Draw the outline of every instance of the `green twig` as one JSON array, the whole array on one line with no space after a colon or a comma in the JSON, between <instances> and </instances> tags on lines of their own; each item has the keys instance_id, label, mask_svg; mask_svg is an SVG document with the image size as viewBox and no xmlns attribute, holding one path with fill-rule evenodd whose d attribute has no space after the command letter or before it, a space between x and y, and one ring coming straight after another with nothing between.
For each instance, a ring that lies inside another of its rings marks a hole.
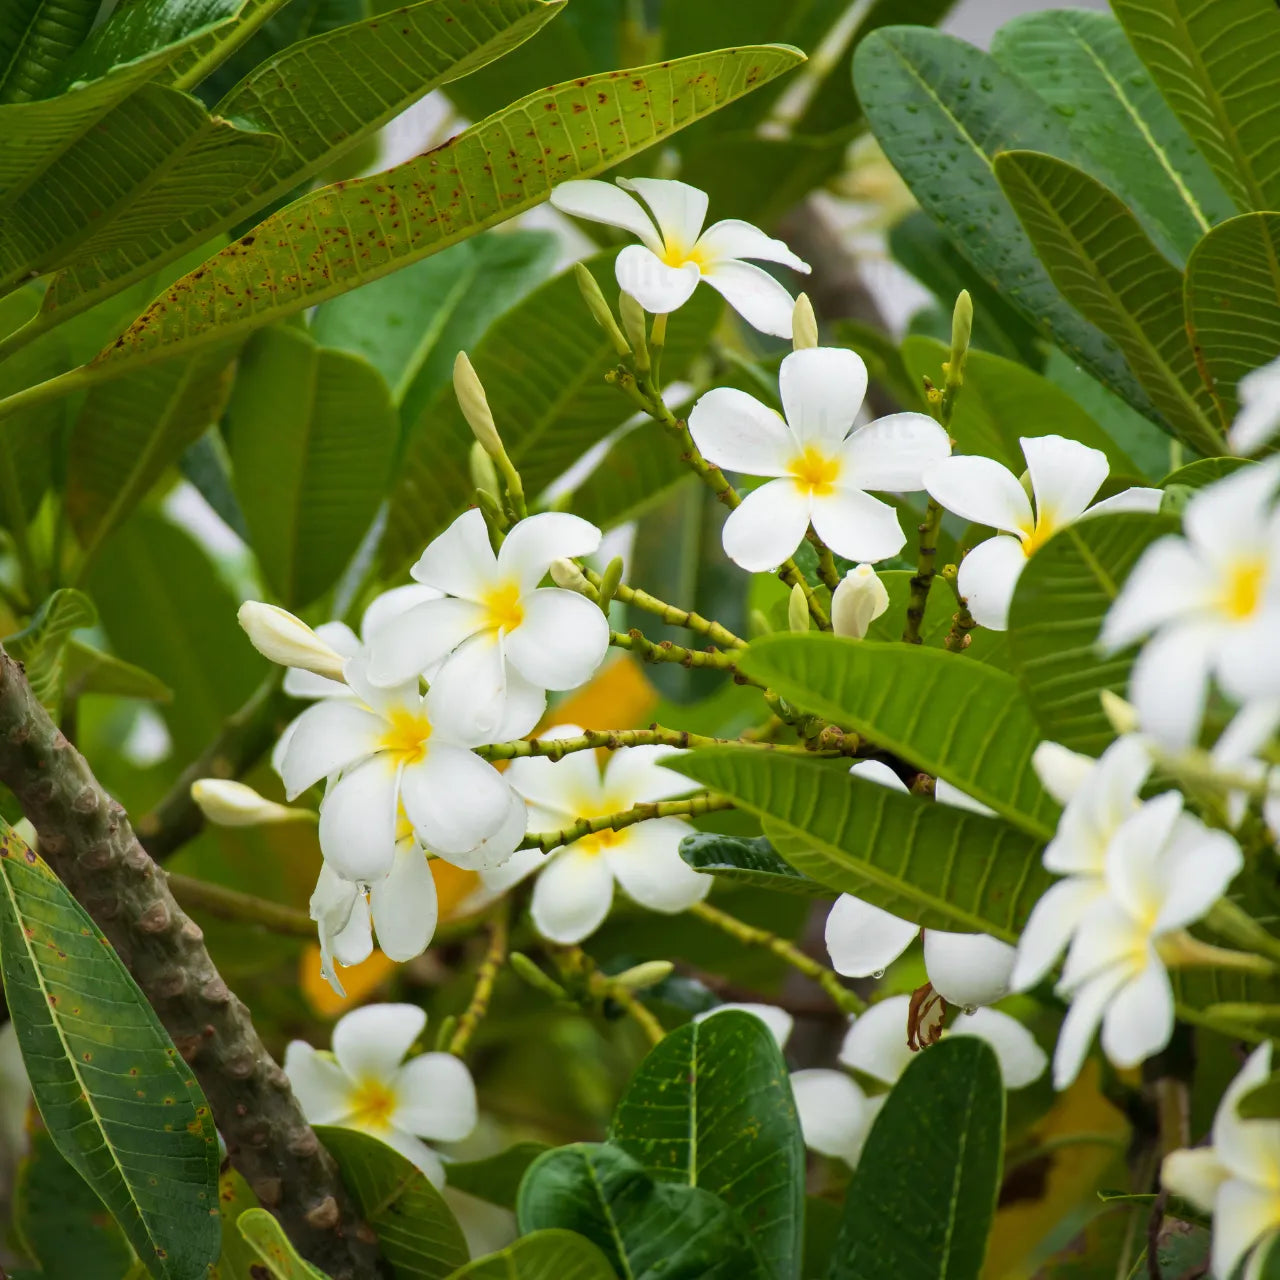
<instances>
[{"instance_id":1,"label":"green twig","mask_svg":"<svg viewBox=\"0 0 1280 1280\"><path fill-rule=\"evenodd\" d=\"M487 1012L498 974L506 961L509 938L509 900L504 899L499 903L489 924L489 944L476 976L476 983L470 1002L458 1021L456 1029L448 1045L448 1052L458 1057L464 1057L471 1038Z\"/></svg>"},{"instance_id":2,"label":"green twig","mask_svg":"<svg viewBox=\"0 0 1280 1280\"><path fill-rule=\"evenodd\" d=\"M610 631L610 645L633 653L647 663L674 663L689 668L700 668L720 670L732 675L737 684L752 684L764 688L763 683L741 673L732 656L717 650L693 650L666 640L658 642L650 640L637 628L625 633Z\"/></svg>"},{"instance_id":3,"label":"green twig","mask_svg":"<svg viewBox=\"0 0 1280 1280\"><path fill-rule=\"evenodd\" d=\"M709 813L734 808L733 801L705 793L691 798L638 804L629 809L595 818L582 818L560 830L528 834L519 847L523 849L533 848L547 852L603 831L616 831L646 820L670 816L696 817Z\"/></svg>"},{"instance_id":4,"label":"green twig","mask_svg":"<svg viewBox=\"0 0 1280 1280\"><path fill-rule=\"evenodd\" d=\"M613 598L653 614L668 624L694 631L707 637L722 648L745 648L747 642L717 622L710 620L695 612L682 609L668 603L643 590L620 583L614 590ZM600 576L590 569L584 569L584 575L592 587L598 589L600 585Z\"/></svg>"},{"instance_id":5,"label":"green twig","mask_svg":"<svg viewBox=\"0 0 1280 1280\"><path fill-rule=\"evenodd\" d=\"M175 898L185 908L202 910L221 919L259 926L271 932L287 936L314 939L316 934L316 925L304 911L185 875L168 873L168 884Z\"/></svg>"},{"instance_id":6,"label":"green twig","mask_svg":"<svg viewBox=\"0 0 1280 1280\"><path fill-rule=\"evenodd\" d=\"M857 741L856 735L842 735L847 739L816 752L808 746L747 739L720 738L667 728L655 724L643 729L619 730L590 730L571 737L520 739L475 748L476 754L489 761L528 757L545 757L555 760L579 751L600 749L615 750L628 747L659 745L685 750L713 746L733 746L746 750L807 755L821 754L833 756L854 755Z\"/></svg>"}]
</instances>

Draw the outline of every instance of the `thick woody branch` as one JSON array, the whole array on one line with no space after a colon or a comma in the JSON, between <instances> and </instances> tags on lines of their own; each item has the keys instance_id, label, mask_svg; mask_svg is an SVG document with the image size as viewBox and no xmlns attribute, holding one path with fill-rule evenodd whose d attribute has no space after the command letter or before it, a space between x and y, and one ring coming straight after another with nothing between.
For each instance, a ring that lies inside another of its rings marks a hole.
<instances>
[{"instance_id":1,"label":"thick woody branch","mask_svg":"<svg viewBox=\"0 0 1280 1280\"><path fill-rule=\"evenodd\" d=\"M300 1251L335 1280L365 1280L378 1274L375 1237L354 1214L335 1165L305 1120L284 1073L261 1043L245 1006L229 990L205 948L201 930L179 907L163 874L137 840L122 807L100 787L87 764L34 697L20 665L0 650L0 781L12 791L37 832L39 853L95 920L125 962L198 1079L208 1099L232 1161L265 1206L276 1215Z\"/></svg>"}]
</instances>

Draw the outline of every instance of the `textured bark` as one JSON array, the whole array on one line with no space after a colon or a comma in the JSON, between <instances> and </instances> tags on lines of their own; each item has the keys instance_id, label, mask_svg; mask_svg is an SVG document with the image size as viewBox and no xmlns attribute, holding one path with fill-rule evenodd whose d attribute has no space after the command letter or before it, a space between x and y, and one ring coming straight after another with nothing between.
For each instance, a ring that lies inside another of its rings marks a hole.
<instances>
[{"instance_id":1,"label":"textured bark","mask_svg":"<svg viewBox=\"0 0 1280 1280\"><path fill-rule=\"evenodd\" d=\"M275 1214L299 1251L336 1280L363 1280L378 1275L375 1236L355 1214L334 1163L306 1121L283 1072L261 1043L245 1006L229 990L205 948L201 929L184 913L169 890L167 878L137 840L123 808L100 787L87 764L35 698L19 665L0 649L0 781L13 792L37 833L40 854L108 937L145 994L204 1089L232 1161L265 1206Z\"/></svg>"}]
</instances>

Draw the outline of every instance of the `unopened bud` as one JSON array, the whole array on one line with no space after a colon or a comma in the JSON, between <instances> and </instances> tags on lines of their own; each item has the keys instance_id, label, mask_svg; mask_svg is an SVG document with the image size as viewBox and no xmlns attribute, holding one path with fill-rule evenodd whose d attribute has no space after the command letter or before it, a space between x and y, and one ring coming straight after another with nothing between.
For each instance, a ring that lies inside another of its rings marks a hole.
<instances>
[{"instance_id":1,"label":"unopened bud","mask_svg":"<svg viewBox=\"0 0 1280 1280\"><path fill-rule=\"evenodd\" d=\"M630 347L617 322L596 280L583 263L577 263L574 268L575 276L583 297L593 317L610 339L618 355L624 357L630 354Z\"/></svg>"},{"instance_id":2,"label":"unopened bud","mask_svg":"<svg viewBox=\"0 0 1280 1280\"><path fill-rule=\"evenodd\" d=\"M243 604L238 611L237 619L256 649L271 661L287 667L299 668L338 681L344 681L344 657L323 641L309 626L286 610L263 602L250 601Z\"/></svg>"},{"instance_id":3,"label":"unopened bud","mask_svg":"<svg viewBox=\"0 0 1280 1280\"><path fill-rule=\"evenodd\" d=\"M630 295L624 292L619 297L619 312L623 329L633 353L636 372L643 374L648 373L651 367L651 363L646 334L646 314L640 303Z\"/></svg>"},{"instance_id":4,"label":"unopened bud","mask_svg":"<svg viewBox=\"0 0 1280 1280\"><path fill-rule=\"evenodd\" d=\"M948 366L948 383L957 384L962 382L965 362L971 339L973 319L973 306L971 298L967 290L960 291L953 311L951 345Z\"/></svg>"},{"instance_id":5,"label":"unopened bud","mask_svg":"<svg viewBox=\"0 0 1280 1280\"><path fill-rule=\"evenodd\" d=\"M831 614L832 628L837 635L861 639L865 637L872 622L886 611L890 602L887 590L871 565L864 563L849 571L836 588L832 597Z\"/></svg>"},{"instance_id":6,"label":"unopened bud","mask_svg":"<svg viewBox=\"0 0 1280 1280\"><path fill-rule=\"evenodd\" d=\"M748 617L748 630L752 638L772 634L773 628L766 614L758 608L750 610Z\"/></svg>"},{"instance_id":7,"label":"unopened bud","mask_svg":"<svg viewBox=\"0 0 1280 1280\"><path fill-rule=\"evenodd\" d=\"M566 558L560 558L552 561L549 571L553 582L559 587L595 598L597 594L595 589L586 578L581 569L574 561Z\"/></svg>"},{"instance_id":8,"label":"unopened bud","mask_svg":"<svg viewBox=\"0 0 1280 1280\"><path fill-rule=\"evenodd\" d=\"M499 435L481 382L465 352L459 351L455 359L453 374L454 391L459 405L476 439L491 458L497 460L505 457L505 451Z\"/></svg>"},{"instance_id":9,"label":"unopened bud","mask_svg":"<svg viewBox=\"0 0 1280 1280\"><path fill-rule=\"evenodd\" d=\"M816 316L811 301L805 293L800 293L796 299L793 311L792 326L793 330L792 339L794 350L813 348L819 346L819 334Z\"/></svg>"},{"instance_id":10,"label":"unopened bud","mask_svg":"<svg viewBox=\"0 0 1280 1280\"><path fill-rule=\"evenodd\" d=\"M191 784L190 795L207 820L216 825L232 827L252 826L314 819L315 815L311 810L286 806L266 799L250 786L233 780L202 777Z\"/></svg>"},{"instance_id":11,"label":"unopened bud","mask_svg":"<svg viewBox=\"0 0 1280 1280\"><path fill-rule=\"evenodd\" d=\"M606 567L602 575L598 591L598 601L602 610L607 610L620 584L623 571L623 562L621 557L614 557Z\"/></svg>"},{"instance_id":12,"label":"unopened bud","mask_svg":"<svg viewBox=\"0 0 1280 1280\"><path fill-rule=\"evenodd\" d=\"M492 459L477 439L471 446L468 460L471 481L475 490L488 493L496 500L500 499L501 492L497 472Z\"/></svg>"},{"instance_id":13,"label":"unopened bud","mask_svg":"<svg viewBox=\"0 0 1280 1280\"><path fill-rule=\"evenodd\" d=\"M509 956L510 967L524 982L557 1000L567 999L567 993L564 988L554 981L529 958L519 951L512 951Z\"/></svg>"},{"instance_id":14,"label":"unopened bud","mask_svg":"<svg viewBox=\"0 0 1280 1280\"><path fill-rule=\"evenodd\" d=\"M807 600L803 587L797 583L792 586L788 601L788 627L791 632L804 632L810 629L810 614Z\"/></svg>"},{"instance_id":15,"label":"unopened bud","mask_svg":"<svg viewBox=\"0 0 1280 1280\"><path fill-rule=\"evenodd\" d=\"M674 966L670 961L656 960L638 964L611 978L612 984L632 992L638 992L655 986L666 980L674 970Z\"/></svg>"},{"instance_id":16,"label":"unopened bud","mask_svg":"<svg viewBox=\"0 0 1280 1280\"><path fill-rule=\"evenodd\" d=\"M1099 695L1103 711L1115 732L1121 736L1137 732L1139 728L1139 719L1135 706L1108 689L1103 689Z\"/></svg>"}]
</instances>

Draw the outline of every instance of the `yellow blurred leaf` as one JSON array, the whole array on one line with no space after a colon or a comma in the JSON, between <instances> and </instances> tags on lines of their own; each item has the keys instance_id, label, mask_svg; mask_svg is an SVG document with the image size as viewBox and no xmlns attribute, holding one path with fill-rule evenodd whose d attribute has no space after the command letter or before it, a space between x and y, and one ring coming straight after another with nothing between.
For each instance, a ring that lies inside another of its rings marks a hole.
<instances>
[{"instance_id":1,"label":"yellow blurred leaf","mask_svg":"<svg viewBox=\"0 0 1280 1280\"><path fill-rule=\"evenodd\" d=\"M629 658L620 656L600 671L589 684L576 691L549 711L539 730L558 724L575 724L585 729L598 730L635 727L646 721L659 703L659 695L637 664Z\"/></svg>"}]
</instances>

